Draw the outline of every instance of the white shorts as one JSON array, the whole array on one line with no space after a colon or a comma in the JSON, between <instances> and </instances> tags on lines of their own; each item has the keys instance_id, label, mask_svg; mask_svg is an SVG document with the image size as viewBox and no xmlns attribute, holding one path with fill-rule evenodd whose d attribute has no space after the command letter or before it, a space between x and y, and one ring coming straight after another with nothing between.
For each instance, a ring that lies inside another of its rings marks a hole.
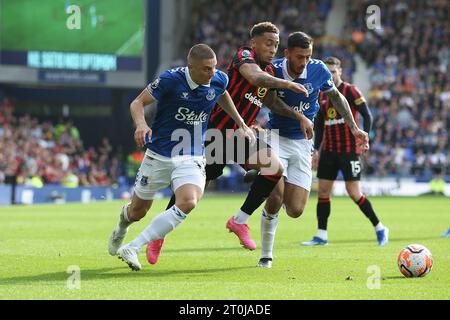
<instances>
[{"instance_id":1,"label":"white shorts","mask_svg":"<svg viewBox=\"0 0 450 320\"><path fill-rule=\"evenodd\" d=\"M286 179L287 182L310 191L312 182L312 168L313 140L301 139L300 140L292 139L280 136L277 136L269 141L272 148L278 155L285 169L283 175Z\"/></svg>"},{"instance_id":2,"label":"white shorts","mask_svg":"<svg viewBox=\"0 0 450 320\"><path fill-rule=\"evenodd\" d=\"M176 158L170 158L164 157L152 151L147 150L136 177L134 189L135 194L142 200L153 200L157 192L169 186L170 186L174 192L180 187L187 184L192 184L197 186L204 190L206 180L205 167L206 162L204 157L192 156L187 156Z\"/></svg>"}]
</instances>

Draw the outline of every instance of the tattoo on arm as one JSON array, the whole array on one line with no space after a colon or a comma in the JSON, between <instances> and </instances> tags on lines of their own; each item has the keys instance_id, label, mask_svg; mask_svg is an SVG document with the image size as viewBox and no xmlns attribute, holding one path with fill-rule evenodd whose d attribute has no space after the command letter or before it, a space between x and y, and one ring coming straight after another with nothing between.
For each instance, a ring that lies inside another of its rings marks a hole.
<instances>
[{"instance_id":1,"label":"tattoo on arm","mask_svg":"<svg viewBox=\"0 0 450 320\"><path fill-rule=\"evenodd\" d=\"M267 88L279 88L283 85L281 85L282 80L280 80L263 72L261 74L256 77L256 82L257 86Z\"/></svg>"},{"instance_id":2,"label":"tattoo on arm","mask_svg":"<svg viewBox=\"0 0 450 320\"><path fill-rule=\"evenodd\" d=\"M337 110L340 115L344 118L348 125L350 129L352 129L357 126L353 117L351 109L348 102L345 98L337 89L337 88L332 89L327 95L330 99L333 105Z\"/></svg>"},{"instance_id":3,"label":"tattoo on arm","mask_svg":"<svg viewBox=\"0 0 450 320\"><path fill-rule=\"evenodd\" d=\"M291 108L284 102L279 98L277 97L275 92L273 92L273 97L267 97L270 98L266 100L266 106L272 111L277 114L297 120L301 117L300 113Z\"/></svg>"}]
</instances>

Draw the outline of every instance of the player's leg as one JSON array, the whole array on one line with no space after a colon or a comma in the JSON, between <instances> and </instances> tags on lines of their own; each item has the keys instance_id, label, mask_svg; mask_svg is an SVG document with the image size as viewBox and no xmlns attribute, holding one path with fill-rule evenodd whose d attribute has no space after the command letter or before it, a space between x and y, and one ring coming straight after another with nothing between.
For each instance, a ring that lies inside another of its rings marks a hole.
<instances>
[{"instance_id":1,"label":"player's leg","mask_svg":"<svg viewBox=\"0 0 450 320\"><path fill-rule=\"evenodd\" d=\"M277 147L280 158L285 169L283 175L284 176L272 193L267 201L261 217L261 256L259 266L270 267L273 259L273 249L276 230L278 222L278 212L284 202L286 212L290 217L297 218L303 213L308 199L312 181L311 159L312 141L304 140L296 140L280 137Z\"/></svg>"},{"instance_id":2,"label":"player's leg","mask_svg":"<svg viewBox=\"0 0 450 320\"><path fill-rule=\"evenodd\" d=\"M155 190L153 190L149 184L149 178L154 179L156 178L157 183L152 185L157 187L158 181L157 176L164 172L165 168L162 166L157 172L153 168L153 164L155 160L145 156L137 175L132 200L131 202L123 206L120 214L118 223L111 235L108 242L108 251L112 256L116 255L128 231L129 226L133 223L142 219L150 209Z\"/></svg>"},{"instance_id":3,"label":"player's leg","mask_svg":"<svg viewBox=\"0 0 450 320\"><path fill-rule=\"evenodd\" d=\"M146 155L142 165L139 170L134 189L134 194L140 199L147 201L150 205L157 192L170 184L171 178L171 174L174 169L172 161L164 161L155 159ZM117 251L118 257L128 264L131 269L137 271L141 269L141 265L138 259L138 255L141 246L136 243L143 240L142 232L136 239L129 243L120 247ZM145 216L144 211L146 212L145 202L138 202L136 205L131 207L135 219Z\"/></svg>"},{"instance_id":4,"label":"player's leg","mask_svg":"<svg viewBox=\"0 0 450 320\"><path fill-rule=\"evenodd\" d=\"M250 216L269 196L281 178L283 171L283 167L279 158L269 147L265 147L260 149L248 157L246 165L247 169L256 169L260 172L251 186L248 194L242 206L235 216L230 218L227 223L227 228L236 234L245 248L252 250L256 249L256 244L251 238L247 222Z\"/></svg>"},{"instance_id":5,"label":"player's leg","mask_svg":"<svg viewBox=\"0 0 450 320\"><path fill-rule=\"evenodd\" d=\"M261 216L261 253L259 261L257 265L259 267L264 267L268 268L272 267L273 253L273 249L275 237L276 230L278 225L278 215L283 203L284 185L285 187L284 179L281 179L277 185L272 192L267 200Z\"/></svg>"},{"instance_id":6,"label":"player's leg","mask_svg":"<svg viewBox=\"0 0 450 320\"><path fill-rule=\"evenodd\" d=\"M377 237L378 245L383 246L388 243L388 236L389 230L379 220L373 208L371 203L367 197L361 191L360 184L360 180L354 181L346 181L345 183L347 192L352 199L358 206L364 214L370 221L374 227Z\"/></svg>"},{"instance_id":7,"label":"player's leg","mask_svg":"<svg viewBox=\"0 0 450 320\"><path fill-rule=\"evenodd\" d=\"M312 246L317 245L328 245L327 229L327 225L331 210L331 191L339 170L339 165L336 154L330 153L325 153L323 152L320 154L317 175L318 179L318 200L316 208L316 213L318 224L318 228L315 236L309 241L302 243L302 245Z\"/></svg>"},{"instance_id":8,"label":"player's leg","mask_svg":"<svg viewBox=\"0 0 450 320\"><path fill-rule=\"evenodd\" d=\"M135 244L139 245L144 240L148 243L146 251L147 259L150 264L155 264L158 260L164 241L165 235L169 233L185 220L186 216L193 210L203 194L205 184L204 163L197 160L191 160L178 164L172 175L172 188L173 186L176 201L174 205L153 219L148 228L142 233L144 238Z\"/></svg>"},{"instance_id":9,"label":"player's leg","mask_svg":"<svg viewBox=\"0 0 450 320\"><path fill-rule=\"evenodd\" d=\"M122 244L123 240L125 237L131 224L140 220L144 217L149 210L152 204L153 200L145 200L141 199L135 194L133 194L132 201L129 203L123 206L119 217L119 221L117 225L113 231L109 239L108 246L108 250L110 255L116 255L118 250Z\"/></svg>"}]
</instances>

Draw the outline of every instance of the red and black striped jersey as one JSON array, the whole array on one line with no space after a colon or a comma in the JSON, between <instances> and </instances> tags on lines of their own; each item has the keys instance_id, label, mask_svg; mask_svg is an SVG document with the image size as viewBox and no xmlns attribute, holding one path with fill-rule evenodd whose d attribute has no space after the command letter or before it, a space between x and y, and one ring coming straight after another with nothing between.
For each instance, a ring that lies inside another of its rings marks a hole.
<instances>
[{"instance_id":1,"label":"red and black striped jersey","mask_svg":"<svg viewBox=\"0 0 450 320\"><path fill-rule=\"evenodd\" d=\"M257 64L265 71L274 76L273 64L265 65L261 64L252 48L244 46L240 48L234 56L227 71L229 79L227 89L240 115L248 126L253 125L256 117L263 104L264 99L268 93L268 89L255 86L249 83L245 77L240 74L239 67L246 63L252 63ZM211 114L209 122L209 128L216 128L220 130L233 129L237 129L237 125L225 111L217 104Z\"/></svg>"},{"instance_id":2,"label":"red and black striped jersey","mask_svg":"<svg viewBox=\"0 0 450 320\"><path fill-rule=\"evenodd\" d=\"M359 154L357 147L358 141L351 132L344 118L342 118L333 105L328 97L321 92L319 96L320 112L320 117L322 117L324 125L324 129L322 147L322 151L327 152L347 153L354 154ZM337 89L341 92L348 102L352 111L353 117L357 123L357 113L360 106L366 102L360 91L357 87L351 84L343 82Z\"/></svg>"}]
</instances>

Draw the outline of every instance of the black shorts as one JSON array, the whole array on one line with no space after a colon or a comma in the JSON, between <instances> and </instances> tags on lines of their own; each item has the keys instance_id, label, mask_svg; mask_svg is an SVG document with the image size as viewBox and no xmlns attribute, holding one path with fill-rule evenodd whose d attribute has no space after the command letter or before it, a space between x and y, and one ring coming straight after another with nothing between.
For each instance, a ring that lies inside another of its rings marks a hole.
<instances>
[{"instance_id":1,"label":"black shorts","mask_svg":"<svg viewBox=\"0 0 450 320\"><path fill-rule=\"evenodd\" d=\"M211 145L214 141L208 141L205 143L206 151L206 180L208 181L215 180L223 174L223 169L229 164L235 163L240 165L244 170L248 171L247 160L254 154L260 150L271 147L264 141L257 137L257 141L254 145L250 145L250 142L246 139L238 139L236 136L233 143L230 138L226 138L224 132L222 132L223 141L226 141L221 150L215 149L208 150Z\"/></svg>"},{"instance_id":2,"label":"black shorts","mask_svg":"<svg viewBox=\"0 0 450 320\"><path fill-rule=\"evenodd\" d=\"M339 170L341 170L345 181L359 181L361 176L361 164L360 157L356 154L321 152L318 165L317 178L321 179L330 180L336 180Z\"/></svg>"}]
</instances>

